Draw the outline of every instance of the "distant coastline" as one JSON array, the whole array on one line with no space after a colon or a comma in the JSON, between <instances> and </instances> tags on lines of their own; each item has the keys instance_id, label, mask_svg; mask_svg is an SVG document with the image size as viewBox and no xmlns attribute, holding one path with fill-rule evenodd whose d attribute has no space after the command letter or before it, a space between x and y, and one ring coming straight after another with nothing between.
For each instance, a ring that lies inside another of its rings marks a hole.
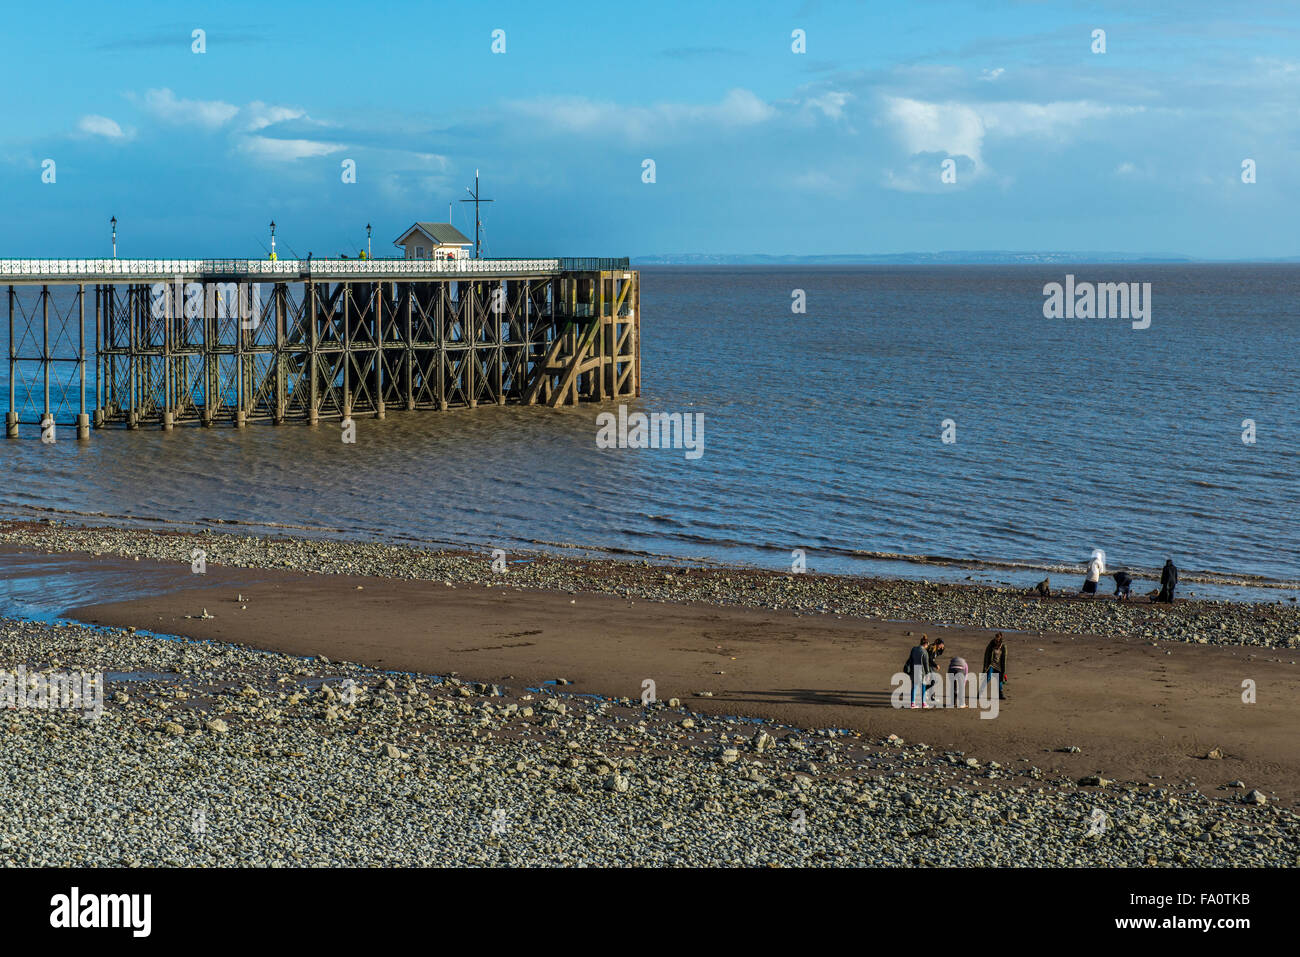
<instances>
[{"instance_id":1,"label":"distant coastline","mask_svg":"<svg viewBox=\"0 0 1300 957\"><path fill-rule=\"evenodd\" d=\"M890 254L794 255L681 253L632 257L633 266L686 265L729 266L734 265L820 265L833 266L856 265L1045 265L1068 264L1273 264L1300 263L1300 257L1230 260L1201 259L1179 254L1166 254L1081 251L1061 252L967 251L942 251L933 253L914 252Z\"/></svg>"}]
</instances>

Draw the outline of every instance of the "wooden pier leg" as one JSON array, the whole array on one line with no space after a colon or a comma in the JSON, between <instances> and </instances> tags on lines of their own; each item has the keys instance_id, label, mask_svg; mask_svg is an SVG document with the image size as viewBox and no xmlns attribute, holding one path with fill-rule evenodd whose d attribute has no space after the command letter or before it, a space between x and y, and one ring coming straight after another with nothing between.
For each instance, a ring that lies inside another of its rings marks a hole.
<instances>
[{"instance_id":1,"label":"wooden pier leg","mask_svg":"<svg viewBox=\"0 0 1300 957\"><path fill-rule=\"evenodd\" d=\"M606 272L598 273L595 314L600 325L593 343L593 352L600 361L595 370L595 383L596 399L603 402L606 397L606 373L605 358L608 354L606 347L609 326L606 320L606 299L605 294Z\"/></svg>"},{"instance_id":2,"label":"wooden pier leg","mask_svg":"<svg viewBox=\"0 0 1300 957\"><path fill-rule=\"evenodd\" d=\"M164 313L163 352L164 376L164 394L161 427L163 431L169 432L173 429L176 405L176 391L174 377L175 360L174 355L175 330L179 324L183 328L184 319L185 283L179 278L174 288L178 300L174 304L169 289L168 306Z\"/></svg>"},{"instance_id":3,"label":"wooden pier leg","mask_svg":"<svg viewBox=\"0 0 1300 957\"><path fill-rule=\"evenodd\" d=\"M569 335L568 351L575 365L578 358L578 348L581 325L576 322L571 329ZM558 404L562 405L568 402L571 396L573 404L577 405L577 387L579 376L573 376L571 382L562 389ZM573 286L573 304L575 313L580 301L580 296L583 291L580 287L585 284L581 281L574 281ZM582 305L589 305L587 302Z\"/></svg>"},{"instance_id":4,"label":"wooden pier leg","mask_svg":"<svg viewBox=\"0 0 1300 957\"><path fill-rule=\"evenodd\" d=\"M405 335L406 405L407 411L415 411L414 378L413 303L415 291L414 283L409 282L405 284L406 310Z\"/></svg>"},{"instance_id":5,"label":"wooden pier leg","mask_svg":"<svg viewBox=\"0 0 1300 957\"><path fill-rule=\"evenodd\" d=\"M212 364L215 360L213 355L211 343L211 328L214 321L214 310L209 287L205 292L203 310L201 319L202 341L201 345L202 351L199 361L200 369L201 397L203 403L202 424L205 428L213 425L213 407L214 393L212 385L213 375Z\"/></svg>"},{"instance_id":6,"label":"wooden pier leg","mask_svg":"<svg viewBox=\"0 0 1300 957\"><path fill-rule=\"evenodd\" d=\"M102 284L96 284L95 313L95 404L93 412L93 426L97 429L103 427L104 419L103 384L102 365L106 360L101 355L102 341L101 334L104 288Z\"/></svg>"},{"instance_id":7,"label":"wooden pier leg","mask_svg":"<svg viewBox=\"0 0 1300 957\"><path fill-rule=\"evenodd\" d=\"M42 300L43 326L42 361L43 371L43 407L42 426L51 418L50 395L50 369L51 361L49 338L49 290L47 285L43 285L41 295Z\"/></svg>"},{"instance_id":8,"label":"wooden pier leg","mask_svg":"<svg viewBox=\"0 0 1300 957\"><path fill-rule=\"evenodd\" d=\"M493 303L500 302L505 306L499 311L489 308L494 318L494 366L491 383L495 391L494 399L496 405L504 404L503 381L505 356L504 345L504 327L508 323L509 311L509 303L508 299L509 285L508 281L499 279L493 294Z\"/></svg>"},{"instance_id":9,"label":"wooden pier leg","mask_svg":"<svg viewBox=\"0 0 1300 957\"><path fill-rule=\"evenodd\" d=\"M376 281L374 295L372 299L374 310L375 334L375 419L385 419L384 386L383 368L385 359L383 341L383 281ZM395 284L390 283L390 289L395 293Z\"/></svg>"},{"instance_id":10,"label":"wooden pier leg","mask_svg":"<svg viewBox=\"0 0 1300 957\"><path fill-rule=\"evenodd\" d=\"M85 284L78 284L79 332L78 366L79 376L79 410L77 418L77 440L85 440L89 438L89 417L86 410L86 349L84 297L85 291Z\"/></svg>"},{"instance_id":11,"label":"wooden pier leg","mask_svg":"<svg viewBox=\"0 0 1300 957\"><path fill-rule=\"evenodd\" d=\"M314 281L308 280L306 284L309 300L309 343L308 372L310 383L310 396L308 416L309 423L313 425L317 424L319 420L318 363L318 350L319 346L316 307L316 291Z\"/></svg>"},{"instance_id":12,"label":"wooden pier leg","mask_svg":"<svg viewBox=\"0 0 1300 957\"><path fill-rule=\"evenodd\" d=\"M18 415L16 405L17 350L15 332L14 308L15 291L13 285L8 285L9 348L9 402L6 414L6 436L10 438L18 438Z\"/></svg>"},{"instance_id":13,"label":"wooden pier leg","mask_svg":"<svg viewBox=\"0 0 1300 957\"><path fill-rule=\"evenodd\" d=\"M633 280L635 284L633 292L632 318L634 331L633 335L634 351L633 396L641 397L641 345L640 326L641 320L639 272L633 274Z\"/></svg>"},{"instance_id":14,"label":"wooden pier leg","mask_svg":"<svg viewBox=\"0 0 1300 957\"><path fill-rule=\"evenodd\" d=\"M237 286L237 291L234 315L236 374L236 398L235 427L241 429L245 427L247 422L248 400L246 384L245 356L245 332L242 318L243 310Z\"/></svg>"},{"instance_id":15,"label":"wooden pier leg","mask_svg":"<svg viewBox=\"0 0 1300 957\"><path fill-rule=\"evenodd\" d=\"M116 304L116 287L110 284L103 287L103 294L101 331L105 348L114 350L103 357L103 376L101 406L103 416L106 421L110 414L116 417L120 411L116 375L117 370L116 337L113 322Z\"/></svg>"},{"instance_id":16,"label":"wooden pier leg","mask_svg":"<svg viewBox=\"0 0 1300 957\"><path fill-rule=\"evenodd\" d=\"M450 279L434 284L437 291L436 325L437 333L436 355L438 400L440 411L447 411L449 404L447 394L446 368L447 364L447 326L448 320L446 307L450 299Z\"/></svg>"},{"instance_id":17,"label":"wooden pier leg","mask_svg":"<svg viewBox=\"0 0 1300 957\"><path fill-rule=\"evenodd\" d=\"M173 419L172 354L171 346L173 325L175 321L174 309L183 317L185 284L178 280L175 285L169 285L167 303L163 318L163 335L162 352L164 388L161 428L165 431L171 431ZM173 303L173 292L180 298L178 302Z\"/></svg>"},{"instance_id":18,"label":"wooden pier leg","mask_svg":"<svg viewBox=\"0 0 1300 957\"><path fill-rule=\"evenodd\" d=\"M470 293L467 306L462 294L462 309L465 319L465 327L468 339L465 365L467 386L466 393L470 409L476 408L477 404L476 390L477 386L477 337L479 284L469 282Z\"/></svg>"},{"instance_id":19,"label":"wooden pier leg","mask_svg":"<svg viewBox=\"0 0 1300 957\"><path fill-rule=\"evenodd\" d=\"M140 286L133 284L129 287L127 315L129 330L128 361L127 377L128 381L129 403L127 415L127 427L133 430L138 427L138 348L139 324L141 303Z\"/></svg>"},{"instance_id":20,"label":"wooden pier leg","mask_svg":"<svg viewBox=\"0 0 1300 957\"><path fill-rule=\"evenodd\" d=\"M531 328L531 303L532 283L531 279L524 279L523 284L524 299L522 321L522 328L523 342L516 381L517 398L522 399L524 391L527 387L529 370L528 364L532 349Z\"/></svg>"},{"instance_id":21,"label":"wooden pier leg","mask_svg":"<svg viewBox=\"0 0 1300 957\"><path fill-rule=\"evenodd\" d=\"M353 356L350 329L350 317L351 283L344 281L343 304L343 376L344 418L349 418L351 413L350 375Z\"/></svg>"},{"instance_id":22,"label":"wooden pier leg","mask_svg":"<svg viewBox=\"0 0 1300 957\"><path fill-rule=\"evenodd\" d=\"M273 287L273 297L275 321L275 347L274 360L276 372L275 387L275 414L273 420L275 424L282 424L286 418L287 402L287 369L288 357L286 349L286 307L287 283L276 283Z\"/></svg>"}]
</instances>

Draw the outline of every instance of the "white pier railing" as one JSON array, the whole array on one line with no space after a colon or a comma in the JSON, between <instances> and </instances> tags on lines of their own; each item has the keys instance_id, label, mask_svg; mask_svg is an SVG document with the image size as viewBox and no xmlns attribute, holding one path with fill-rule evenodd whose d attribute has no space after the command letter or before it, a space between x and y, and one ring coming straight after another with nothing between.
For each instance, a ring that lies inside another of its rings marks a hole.
<instances>
[{"instance_id":1,"label":"white pier railing","mask_svg":"<svg viewBox=\"0 0 1300 957\"><path fill-rule=\"evenodd\" d=\"M421 259L310 260L310 274L314 277L383 276L426 276L525 275L548 274L561 271L560 259L449 259L443 260ZM300 261L306 267L307 261Z\"/></svg>"},{"instance_id":2,"label":"white pier railing","mask_svg":"<svg viewBox=\"0 0 1300 957\"><path fill-rule=\"evenodd\" d=\"M243 278L273 281L344 278L386 278L504 276L550 275L561 271L561 259L459 259L437 260L396 259L348 260L314 258L310 260L228 259L0 259L0 284L18 282L25 283L122 282L165 281L179 277L187 279L220 278Z\"/></svg>"}]
</instances>

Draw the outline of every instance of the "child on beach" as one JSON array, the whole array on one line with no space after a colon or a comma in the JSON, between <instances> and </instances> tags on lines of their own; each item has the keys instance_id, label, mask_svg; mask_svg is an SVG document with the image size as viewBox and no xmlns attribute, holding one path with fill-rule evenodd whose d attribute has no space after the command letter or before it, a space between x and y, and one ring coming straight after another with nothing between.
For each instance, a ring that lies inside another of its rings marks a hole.
<instances>
[{"instance_id":1,"label":"child on beach","mask_svg":"<svg viewBox=\"0 0 1300 957\"><path fill-rule=\"evenodd\" d=\"M959 656L954 656L950 661L947 671L951 699L956 702L956 708L966 708L966 680L969 673L968 664L964 658Z\"/></svg>"},{"instance_id":2,"label":"child on beach","mask_svg":"<svg viewBox=\"0 0 1300 957\"><path fill-rule=\"evenodd\" d=\"M1082 592L1090 597L1096 595L1099 579L1105 572L1105 553L1099 549L1094 549L1088 565L1085 581Z\"/></svg>"},{"instance_id":3,"label":"child on beach","mask_svg":"<svg viewBox=\"0 0 1300 957\"><path fill-rule=\"evenodd\" d=\"M1115 592L1117 599L1122 600L1127 600L1130 596L1130 591L1132 583L1132 577L1125 572L1119 571L1113 575L1116 587Z\"/></svg>"}]
</instances>

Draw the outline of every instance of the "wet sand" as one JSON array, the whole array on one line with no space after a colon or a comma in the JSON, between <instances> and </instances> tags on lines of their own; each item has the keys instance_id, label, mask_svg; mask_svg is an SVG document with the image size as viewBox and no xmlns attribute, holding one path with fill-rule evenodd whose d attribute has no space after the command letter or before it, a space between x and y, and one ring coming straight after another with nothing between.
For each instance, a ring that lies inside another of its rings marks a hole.
<instances>
[{"instance_id":1,"label":"wet sand","mask_svg":"<svg viewBox=\"0 0 1300 957\"><path fill-rule=\"evenodd\" d=\"M1076 778L1090 775L1175 786L1191 783L1207 794L1234 797L1242 792L1217 790L1236 779L1292 804L1300 791L1300 667L1295 649L1205 645L1092 636L1009 634L1009 696L996 719L981 719L978 710L899 711L890 706L890 682L918 633L943 634L948 651L979 667L990 631L698 603L655 602L607 595L536 589L496 586L210 567L203 588L173 564L74 555L66 559L105 569L129 565L158 589L152 596L75 608L69 615L90 623L145 629L308 656L317 655L395 670L447 674L519 687L563 677L574 683L566 691L638 699L648 677L661 700L675 697L701 712L759 717L805 728L843 727L876 737L896 735L1015 767L1026 762ZM1256 682L1257 704L1242 703L1242 680ZM1223 760L1203 758L1217 747Z\"/></svg>"}]
</instances>

